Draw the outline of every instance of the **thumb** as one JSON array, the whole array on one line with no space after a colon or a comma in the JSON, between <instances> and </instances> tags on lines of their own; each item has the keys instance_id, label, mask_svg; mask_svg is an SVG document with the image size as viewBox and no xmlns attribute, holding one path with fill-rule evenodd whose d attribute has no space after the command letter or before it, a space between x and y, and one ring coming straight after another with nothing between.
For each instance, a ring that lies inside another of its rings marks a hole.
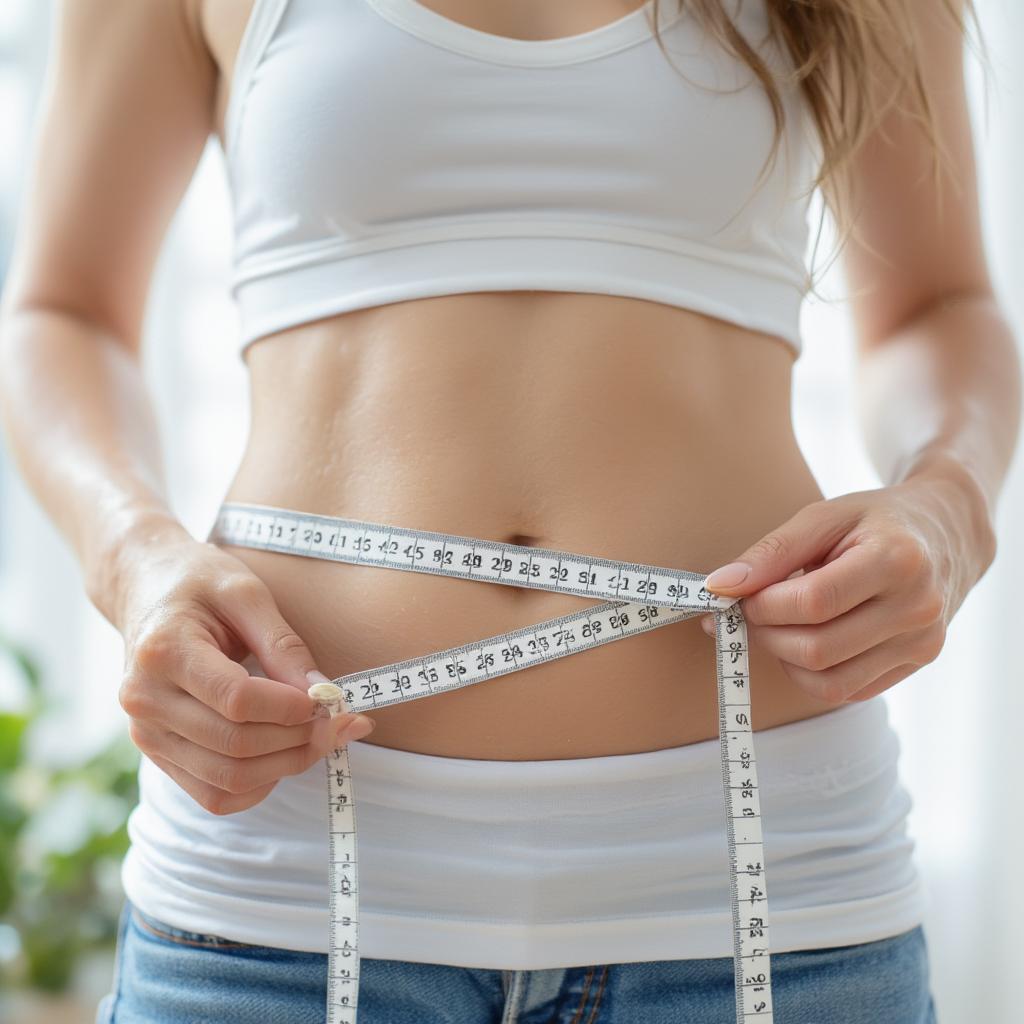
<instances>
[{"instance_id":1,"label":"thumb","mask_svg":"<svg viewBox=\"0 0 1024 1024\"><path fill-rule=\"evenodd\" d=\"M269 588L257 577L252 577L256 582L247 579L243 593L241 588L221 604L220 610L239 637L256 657L269 678L292 685L306 692L311 683L329 681L317 668L315 660L303 640L284 619ZM306 678L309 672L314 672L313 678Z\"/></svg>"},{"instance_id":2,"label":"thumb","mask_svg":"<svg viewBox=\"0 0 1024 1024\"><path fill-rule=\"evenodd\" d=\"M786 579L808 565L823 561L826 553L845 532L849 524L836 507L826 501L813 503L802 508L786 522L762 537L740 554L737 559L711 572L704 581L704 589L726 596L747 596L770 584Z\"/></svg>"}]
</instances>

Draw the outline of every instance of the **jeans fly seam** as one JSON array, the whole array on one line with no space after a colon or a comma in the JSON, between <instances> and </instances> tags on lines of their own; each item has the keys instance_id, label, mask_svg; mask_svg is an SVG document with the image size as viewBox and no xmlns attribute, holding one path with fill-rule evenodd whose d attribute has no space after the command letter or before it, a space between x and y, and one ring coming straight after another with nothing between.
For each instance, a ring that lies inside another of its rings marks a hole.
<instances>
[{"instance_id":1,"label":"jeans fly seam","mask_svg":"<svg viewBox=\"0 0 1024 1024\"><path fill-rule=\"evenodd\" d=\"M608 964L602 965L602 972L591 1013L588 1018L587 1024L595 1024L600 1003L607 978L609 969Z\"/></svg>"},{"instance_id":2,"label":"jeans fly seam","mask_svg":"<svg viewBox=\"0 0 1024 1024\"><path fill-rule=\"evenodd\" d=\"M586 1004L593 978L595 967L592 966L587 968L587 974L583 990L581 1001L572 1019L571 1024L579 1024L584 1009Z\"/></svg>"}]
</instances>

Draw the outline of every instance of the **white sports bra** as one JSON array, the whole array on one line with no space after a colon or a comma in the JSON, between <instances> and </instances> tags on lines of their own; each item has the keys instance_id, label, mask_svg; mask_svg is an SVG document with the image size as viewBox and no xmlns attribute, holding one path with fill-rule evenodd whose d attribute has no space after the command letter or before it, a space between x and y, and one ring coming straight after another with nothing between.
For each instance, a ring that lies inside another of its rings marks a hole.
<instances>
[{"instance_id":1,"label":"white sports bra","mask_svg":"<svg viewBox=\"0 0 1024 1024\"><path fill-rule=\"evenodd\" d=\"M231 289L241 315L240 355L253 340L299 323L346 311L427 296L476 291L536 289L630 296L682 307L778 336L800 354L799 311L809 285L805 259L809 194L817 155L805 104L795 83L779 82L787 120L778 158L756 188L775 129L768 100L750 69L707 36L680 0L659 0L659 29L673 66L653 39L653 1L600 28L567 37L530 41L495 35L460 24L412 0L255 0L236 60L225 122L225 155L233 208L234 243ZM769 39L765 0L733 0L734 24L777 73L792 69L782 47Z\"/></svg>"}]
</instances>

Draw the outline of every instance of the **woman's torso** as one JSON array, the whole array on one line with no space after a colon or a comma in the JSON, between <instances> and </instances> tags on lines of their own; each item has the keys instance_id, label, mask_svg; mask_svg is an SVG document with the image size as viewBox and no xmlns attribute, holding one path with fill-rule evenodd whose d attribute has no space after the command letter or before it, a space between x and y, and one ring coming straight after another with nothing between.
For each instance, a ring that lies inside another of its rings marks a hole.
<instances>
[{"instance_id":1,"label":"woman's torso","mask_svg":"<svg viewBox=\"0 0 1024 1024\"><path fill-rule=\"evenodd\" d=\"M251 344L246 355L251 383L251 429L242 461L223 498L709 572L822 494L795 441L789 404L794 350L780 338L667 304L623 296L549 291L497 291L435 296L360 309L291 327ZM718 734L713 643L694 620L449 693L374 711L377 728L365 742L440 756L510 760L582 757L648 751L710 739ZM306 641L322 671L333 677L513 629L595 603L585 599L230 547L269 586L285 619ZM433 0L432 9L485 31L531 39L576 34L619 17L635 3L518 4L501 12ZM775 659L752 644L753 727L763 729L835 710L796 687ZM218 129L250 0L203 0L202 19L207 43L221 70Z\"/></svg>"}]
</instances>

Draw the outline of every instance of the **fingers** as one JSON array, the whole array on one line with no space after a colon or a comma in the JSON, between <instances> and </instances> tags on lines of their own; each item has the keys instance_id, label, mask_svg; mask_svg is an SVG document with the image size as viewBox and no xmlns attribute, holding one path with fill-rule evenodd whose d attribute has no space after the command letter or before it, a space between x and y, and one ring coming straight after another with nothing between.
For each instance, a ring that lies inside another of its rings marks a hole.
<instances>
[{"instance_id":1,"label":"fingers","mask_svg":"<svg viewBox=\"0 0 1024 1024\"><path fill-rule=\"evenodd\" d=\"M254 805L264 798L283 776L304 773L337 747L369 735L374 723L364 715L320 719L310 724L311 737L308 742L269 753L246 757L231 756L203 747L170 730L161 729L152 723L132 722L132 739L145 753L204 807L214 813L227 814Z\"/></svg>"},{"instance_id":2,"label":"fingers","mask_svg":"<svg viewBox=\"0 0 1024 1024\"><path fill-rule=\"evenodd\" d=\"M869 687L873 696L938 656L946 637L941 595L925 573L915 571L916 561L906 555L906 546L856 544L835 559L799 576L772 584L741 601L751 643L775 656L791 679L812 695L838 704Z\"/></svg>"},{"instance_id":3,"label":"fingers","mask_svg":"<svg viewBox=\"0 0 1024 1024\"><path fill-rule=\"evenodd\" d=\"M344 742L338 731L353 731L357 728L348 723L333 723L328 719L320 719L315 725L314 737L309 743L251 757L233 757L202 747L173 732L166 733L159 750L163 756L201 781L229 793L242 794L271 783L287 775L296 775L304 772ZM365 734L369 727L368 721L362 728Z\"/></svg>"},{"instance_id":4,"label":"fingers","mask_svg":"<svg viewBox=\"0 0 1024 1024\"><path fill-rule=\"evenodd\" d=\"M759 539L729 563L707 575L704 586L713 592L725 596L751 595L776 581L782 580L805 566L819 562L853 527L861 515L861 504L857 496L843 496L836 499L815 501L802 507L786 521Z\"/></svg>"},{"instance_id":5,"label":"fingers","mask_svg":"<svg viewBox=\"0 0 1024 1024\"><path fill-rule=\"evenodd\" d=\"M770 626L766 627L748 623L748 635L751 641L781 660L815 671L828 669L917 626L917 622L905 620L891 603L882 599L871 598L851 610L824 624Z\"/></svg>"},{"instance_id":6,"label":"fingers","mask_svg":"<svg viewBox=\"0 0 1024 1024\"><path fill-rule=\"evenodd\" d=\"M786 674L811 696L838 704L871 686L870 695L877 694L936 658L944 643L945 629L934 593L914 579L903 579L883 590L873 581L879 562L867 548L852 548L831 563L803 576L772 585L741 603L751 643L778 658ZM828 586L815 584L816 578L826 576L836 567ZM818 586L817 593L800 589ZM830 617L826 615L836 609L845 609ZM847 562L839 572L838 563Z\"/></svg>"},{"instance_id":7,"label":"fingers","mask_svg":"<svg viewBox=\"0 0 1024 1024\"><path fill-rule=\"evenodd\" d=\"M225 791L196 778L188 772L159 754L146 752L147 757L171 778L199 804L213 814L222 815L236 813L254 806L265 798L275 786L276 782L266 784L246 793L236 794Z\"/></svg>"},{"instance_id":8,"label":"fingers","mask_svg":"<svg viewBox=\"0 0 1024 1024\"><path fill-rule=\"evenodd\" d=\"M873 698L893 686L918 670L922 666L915 664L903 664L883 674L873 682L847 697L845 702L861 702Z\"/></svg>"},{"instance_id":9,"label":"fingers","mask_svg":"<svg viewBox=\"0 0 1024 1024\"><path fill-rule=\"evenodd\" d=\"M257 576L247 573L226 577L218 584L216 594L216 611L247 645L270 676L304 692L309 684L305 674L318 667L305 643L284 619L279 610L270 588Z\"/></svg>"},{"instance_id":10,"label":"fingers","mask_svg":"<svg viewBox=\"0 0 1024 1024\"><path fill-rule=\"evenodd\" d=\"M283 619L268 587L244 565L208 543L177 547L144 576L151 585L136 589L125 635L128 656L118 698L129 719L129 733L135 745L209 810L225 814L259 802L281 776L304 772L317 760L352 739L364 738L374 726L370 718L345 712L330 720L307 691L316 664L304 643ZM234 658L251 651L267 675L254 676Z\"/></svg>"},{"instance_id":11,"label":"fingers","mask_svg":"<svg viewBox=\"0 0 1024 1024\"><path fill-rule=\"evenodd\" d=\"M742 599L741 608L745 619L752 625L776 625L826 622L840 616L882 592L888 581L876 552L869 545L854 545L830 562L802 575L772 583L748 597Z\"/></svg>"},{"instance_id":12,"label":"fingers","mask_svg":"<svg viewBox=\"0 0 1024 1024\"><path fill-rule=\"evenodd\" d=\"M281 725L276 723L250 722L238 723L226 718L183 690L171 690L163 702L164 720L171 729L185 739L211 751L235 757L252 757L309 744L323 748L325 754L334 748L327 745L328 740L333 738L340 727L350 725L358 716L352 712L336 717L333 724L325 715L294 725Z\"/></svg>"},{"instance_id":13,"label":"fingers","mask_svg":"<svg viewBox=\"0 0 1024 1024\"><path fill-rule=\"evenodd\" d=\"M874 692L879 692L935 659L943 646L945 629L937 625L909 633L903 633L822 671L783 661L782 668L796 684L815 697L833 703L842 703L878 681L881 687ZM883 678L888 675L892 679L882 684Z\"/></svg>"},{"instance_id":14,"label":"fingers","mask_svg":"<svg viewBox=\"0 0 1024 1024\"><path fill-rule=\"evenodd\" d=\"M212 643L194 639L183 646L149 657L147 671L165 677L228 720L234 722L263 722L284 725L295 725L311 720L316 713L317 705L304 691L270 678L250 675L244 666L228 658ZM143 653L137 652L137 660Z\"/></svg>"},{"instance_id":15,"label":"fingers","mask_svg":"<svg viewBox=\"0 0 1024 1024\"><path fill-rule=\"evenodd\" d=\"M168 640L163 632L150 636L135 648L131 668L122 685L121 704L130 716L129 731L133 743L208 810L220 814L232 813L261 801L283 775L302 773L339 746L369 734L375 724L363 714L343 713L331 718L317 713L317 703L301 691L271 679L254 676L203 637L182 635L180 629L176 640Z\"/></svg>"}]
</instances>

